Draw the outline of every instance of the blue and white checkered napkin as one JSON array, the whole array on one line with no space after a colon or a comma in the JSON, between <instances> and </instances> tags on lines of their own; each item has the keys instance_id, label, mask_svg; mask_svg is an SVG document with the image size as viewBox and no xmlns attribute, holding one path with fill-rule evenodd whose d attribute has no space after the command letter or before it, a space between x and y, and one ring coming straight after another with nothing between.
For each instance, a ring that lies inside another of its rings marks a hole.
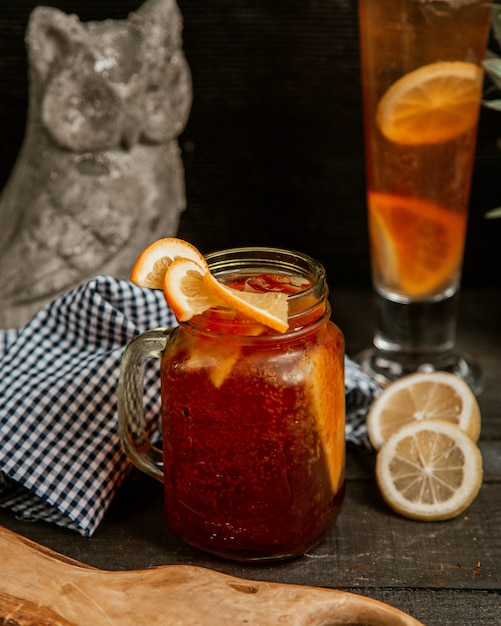
<instances>
[{"instance_id":1,"label":"blue and white checkered napkin","mask_svg":"<svg viewBox=\"0 0 501 626\"><path fill-rule=\"evenodd\" d=\"M117 434L116 393L120 363L124 347L140 332L160 326L173 326L176 322L161 292L139 288L128 281L100 276L60 297L37 313L30 323L22 329L0 331L0 507L12 509L21 519L49 521L89 537L95 531L131 465L120 448ZM357 445L366 445L365 415L378 387L347 358L346 365L347 418L347 440ZM158 362L147 365L145 380L145 415L156 416L160 414ZM149 426L153 437L158 432L158 419L153 417Z\"/></svg>"}]
</instances>

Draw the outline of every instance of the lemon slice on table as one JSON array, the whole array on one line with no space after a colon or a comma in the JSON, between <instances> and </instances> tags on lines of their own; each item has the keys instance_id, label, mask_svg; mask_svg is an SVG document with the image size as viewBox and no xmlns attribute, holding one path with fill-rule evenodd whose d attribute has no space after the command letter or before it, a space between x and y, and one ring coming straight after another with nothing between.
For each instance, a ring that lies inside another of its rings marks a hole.
<instances>
[{"instance_id":1,"label":"lemon slice on table","mask_svg":"<svg viewBox=\"0 0 501 626\"><path fill-rule=\"evenodd\" d=\"M417 422L423 423L433 419L447 421L459 427L475 442L479 437L481 425L480 411L476 398L466 382L457 376L447 372L432 372L411 374L391 383L373 403L367 417L367 427L370 441L377 451L392 434L408 423Z\"/></svg>"},{"instance_id":2,"label":"lemon slice on table","mask_svg":"<svg viewBox=\"0 0 501 626\"><path fill-rule=\"evenodd\" d=\"M406 74L391 85L379 102L376 115L378 126L387 139L399 144L416 145L432 144L448 141L462 134L474 126L477 120L481 96L483 70L474 63L441 61L423 66Z\"/></svg>"},{"instance_id":3,"label":"lemon slice on table","mask_svg":"<svg viewBox=\"0 0 501 626\"><path fill-rule=\"evenodd\" d=\"M425 521L439 521L453 518L466 510L476 497L481 487L483 474L481 453L475 442L456 425L442 420L430 420L425 422L417 421L409 423L401 428L389 438L379 451L376 460L376 479L384 500L394 511L408 518Z\"/></svg>"}]
</instances>

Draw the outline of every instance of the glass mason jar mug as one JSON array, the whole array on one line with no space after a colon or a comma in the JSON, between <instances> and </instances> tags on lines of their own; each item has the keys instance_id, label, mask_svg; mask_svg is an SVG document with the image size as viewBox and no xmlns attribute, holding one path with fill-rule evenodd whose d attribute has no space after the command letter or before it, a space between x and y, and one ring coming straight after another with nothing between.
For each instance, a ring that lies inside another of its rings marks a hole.
<instances>
[{"instance_id":1,"label":"glass mason jar mug","mask_svg":"<svg viewBox=\"0 0 501 626\"><path fill-rule=\"evenodd\" d=\"M164 482L166 522L172 531L185 542L217 555L238 560L260 560L286 558L304 553L323 539L335 522L344 494L345 434L344 353L343 334L331 320L325 271L317 261L301 253L269 248L244 248L215 252L207 256L209 267L218 280L237 288L270 289L288 292L289 330L281 334L225 308L212 309L173 329L157 329L144 333L130 343L124 354L119 383L119 436L125 452L140 469ZM154 356L160 358L162 417L162 452L150 444L145 431L143 412L143 373L146 360Z\"/></svg>"}]
</instances>

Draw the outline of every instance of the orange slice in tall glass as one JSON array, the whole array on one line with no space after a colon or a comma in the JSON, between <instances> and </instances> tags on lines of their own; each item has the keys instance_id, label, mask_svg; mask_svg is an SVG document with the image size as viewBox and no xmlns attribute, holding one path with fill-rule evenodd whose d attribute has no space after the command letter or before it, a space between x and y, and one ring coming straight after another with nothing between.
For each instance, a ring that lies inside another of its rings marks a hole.
<instances>
[{"instance_id":1,"label":"orange slice in tall glass","mask_svg":"<svg viewBox=\"0 0 501 626\"><path fill-rule=\"evenodd\" d=\"M400 144L419 145L438 143L448 141L462 134L474 126L477 120L481 96L483 70L473 63L441 61L423 66L406 74L390 86L379 102L377 113L377 120L380 130L389 140Z\"/></svg>"},{"instance_id":2,"label":"orange slice in tall glass","mask_svg":"<svg viewBox=\"0 0 501 626\"><path fill-rule=\"evenodd\" d=\"M380 281L389 288L393 288L411 297L431 295L456 279L461 267L466 227L466 214L453 211L426 200L371 191L368 198L369 206L369 223L372 246L373 261Z\"/></svg>"}]
</instances>

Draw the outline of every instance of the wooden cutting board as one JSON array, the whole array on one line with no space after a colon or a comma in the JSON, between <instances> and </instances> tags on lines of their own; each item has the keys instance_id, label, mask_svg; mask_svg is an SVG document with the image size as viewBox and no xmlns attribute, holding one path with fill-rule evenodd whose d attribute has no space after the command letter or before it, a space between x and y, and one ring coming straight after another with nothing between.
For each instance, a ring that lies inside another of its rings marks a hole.
<instances>
[{"instance_id":1,"label":"wooden cutting board","mask_svg":"<svg viewBox=\"0 0 501 626\"><path fill-rule=\"evenodd\" d=\"M90 626L95 625L146 626L275 626L280 623L289 626L424 626L419 622L391 606L354 594L333 590L297 585L250 581L194 566L171 565L136 571L108 571L92 568L58 554L0 526L0 623L15 626Z\"/></svg>"}]
</instances>

